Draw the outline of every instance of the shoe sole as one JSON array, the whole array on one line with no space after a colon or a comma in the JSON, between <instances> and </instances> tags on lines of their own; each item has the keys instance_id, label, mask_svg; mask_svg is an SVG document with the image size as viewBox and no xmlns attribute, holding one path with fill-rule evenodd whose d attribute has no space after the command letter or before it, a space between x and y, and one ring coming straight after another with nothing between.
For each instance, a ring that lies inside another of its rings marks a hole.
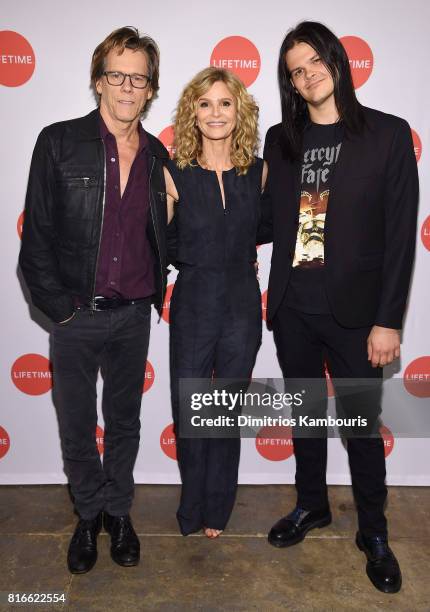
<instances>
[{"instance_id":1,"label":"shoe sole","mask_svg":"<svg viewBox=\"0 0 430 612\"><path fill-rule=\"evenodd\" d=\"M97 561L97 558L96 558L93 564L85 570L78 570L72 569L68 564L68 568L69 572L75 575L78 575L88 573L95 565Z\"/></svg>"},{"instance_id":2,"label":"shoe sole","mask_svg":"<svg viewBox=\"0 0 430 612\"><path fill-rule=\"evenodd\" d=\"M310 524L301 534L290 540L284 542L271 539L268 535L268 542L273 546L279 548L285 548L294 545L303 541L307 533L311 530L317 528L322 528L328 525L333 521L331 516Z\"/></svg>"},{"instance_id":3,"label":"shoe sole","mask_svg":"<svg viewBox=\"0 0 430 612\"><path fill-rule=\"evenodd\" d=\"M138 560L134 562L120 562L111 557L114 562L118 565L122 567L133 567L138 565L140 560Z\"/></svg>"},{"instance_id":4,"label":"shoe sole","mask_svg":"<svg viewBox=\"0 0 430 612\"><path fill-rule=\"evenodd\" d=\"M384 593L391 594L399 592L401 588L402 584L402 579L400 578L399 585L393 587L387 586L382 586L377 584L373 579L369 572L368 567L366 567L366 573L370 581L377 590ZM367 561L368 559L367 550L362 543L360 539L356 536L356 544L358 549L365 554Z\"/></svg>"}]
</instances>

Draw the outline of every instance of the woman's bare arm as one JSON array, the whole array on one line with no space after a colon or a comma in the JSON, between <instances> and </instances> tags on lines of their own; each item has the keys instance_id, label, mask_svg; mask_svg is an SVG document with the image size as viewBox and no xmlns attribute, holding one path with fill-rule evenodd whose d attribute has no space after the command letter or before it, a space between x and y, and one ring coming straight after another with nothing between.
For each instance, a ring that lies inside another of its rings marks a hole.
<instances>
[{"instance_id":1,"label":"woman's bare arm","mask_svg":"<svg viewBox=\"0 0 430 612\"><path fill-rule=\"evenodd\" d=\"M265 187L266 182L268 173L268 165L266 161L264 161L263 164L262 179L261 192L263 192Z\"/></svg>"},{"instance_id":2,"label":"woman's bare arm","mask_svg":"<svg viewBox=\"0 0 430 612\"><path fill-rule=\"evenodd\" d=\"M170 223L174 215L174 208L175 202L178 202L179 196L174 182L172 177L170 173L166 167L164 167L164 174L166 186L167 202L167 207L168 223Z\"/></svg>"}]
</instances>

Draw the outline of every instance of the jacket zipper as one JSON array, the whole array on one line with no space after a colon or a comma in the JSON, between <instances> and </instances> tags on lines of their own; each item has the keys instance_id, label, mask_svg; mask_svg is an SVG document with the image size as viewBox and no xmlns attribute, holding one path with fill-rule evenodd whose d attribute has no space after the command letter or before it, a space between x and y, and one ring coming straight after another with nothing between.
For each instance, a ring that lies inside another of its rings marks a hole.
<instances>
[{"instance_id":1,"label":"jacket zipper","mask_svg":"<svg viewBox=\"0 0 430 612\"><path fill-rule=\"evenodd\" d=\"M88 187L89 184L92 179L90 178L92 177L66 177L61 180L61 182L66 183L75 183L84 184L84 187Z\"/></svg>"},{"instance_id":2,"label":"jacket zipper","mask_svg":"<svg viewBox=\"0 0 430 612\"><path fill-rule=\"evenodd\" d=\"M106 193L106 152L104 142L102 138L101 140L103 148L103 158L104 174L102 210L102 214L100 230L97 253L96 258L96 263L94 271L94 278L92 295L91 304L91 314L94 315L95 309L95 299L96 279L98 263L101 243L103 226L104 216L105 203Z\"/></svg>"},{"instance_id":3,"label":"jacket zipper","mask_svg":"<svg viewBox=\"0 0 430 612\"><path fill-rule=\"evenodd\" d=\"M155 221L156 215L155 209L153 206L152 194L151 185L151 181L153 170L155 163L155 159L153 155L149 178L149 199L151 215L157 245L158 253L158 259L160 264L161 280L161 309L164 302L165 293L164 292L164 276L161 259L161 253L159 243L157 230L157 226ZM161 315L159 315L158 323L160 323Z\"/></svg>"}]
</instances>

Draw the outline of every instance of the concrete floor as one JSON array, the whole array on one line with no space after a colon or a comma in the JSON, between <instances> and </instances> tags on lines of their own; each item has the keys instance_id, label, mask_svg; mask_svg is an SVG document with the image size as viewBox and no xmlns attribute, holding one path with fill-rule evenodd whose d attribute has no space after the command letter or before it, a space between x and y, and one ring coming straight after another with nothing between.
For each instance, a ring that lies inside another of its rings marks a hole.
<instances>
[{"instance_id":1,"label":"concrete floor","mask_svg":"<svg viewBox=\"0 0 430 612\"><path fill-rule=\"evenodd\" d=\"M350 487L338 486L329 488L334 522L327 528L312 531L300 545L286 549L275 549L266 542L268 527L293 506L294 490L292 486L240 486L236 506L227 530L217 541L211 541L200 534L183 538L178 532L175 515L180 487L139 485L137 489L133 512L134 525L140 537L142 553L140 566L133 568L121 568L110 560L108 536L103 532L99 538L99 559L90 574L71 576L66 568L66 551L76 522L65 486L4 486L0 488L0 591L45 592L65 592L69 601L63 606L26 606L19 609L116 612L127 611L281 611L372 611L383 610L412 612L430 610L430 488L390 487L387 512L391 536L390 543L398 558L403 572L403 587L399 594L385 595L373 588L365 573L365 556L355 548L354 539L356 518ZM11 606L0 607L10 611Z\"/></svg>"}]
</instances>

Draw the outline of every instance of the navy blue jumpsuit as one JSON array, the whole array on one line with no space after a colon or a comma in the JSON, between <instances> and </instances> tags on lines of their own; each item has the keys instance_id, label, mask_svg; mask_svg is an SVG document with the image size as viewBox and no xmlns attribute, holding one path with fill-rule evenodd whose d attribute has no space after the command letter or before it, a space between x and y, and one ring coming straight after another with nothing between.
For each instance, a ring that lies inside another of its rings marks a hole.
<instances>
[{"instance_id":1,"label":"navy blue jumpsuit","mask_svg":"<svg viewBox=\"0 0 430 612\"><path fill-rule=\"evenodd\" d=\"M205 169L197 165L179 170L174 162L170 162L168 167L177 188L179 200L175 213L176 237L176 260L179 271L170 303L170 352L172 407L176 430L179 422L179 378L227 378L250 379L262 336L261 294L254 266L256 259L256 235L259 213L263 160L258 157L245 175L237 175L235 168L222 173L225 201L225 210L216 172ZM224 530L230 516L236 495L240 448L240 438L209 438L201 439L181 438L180 431L177 440L178 461L183 485L177 516L181 531L185 535L206 527Z\"/></svg>"}]
</instances>

